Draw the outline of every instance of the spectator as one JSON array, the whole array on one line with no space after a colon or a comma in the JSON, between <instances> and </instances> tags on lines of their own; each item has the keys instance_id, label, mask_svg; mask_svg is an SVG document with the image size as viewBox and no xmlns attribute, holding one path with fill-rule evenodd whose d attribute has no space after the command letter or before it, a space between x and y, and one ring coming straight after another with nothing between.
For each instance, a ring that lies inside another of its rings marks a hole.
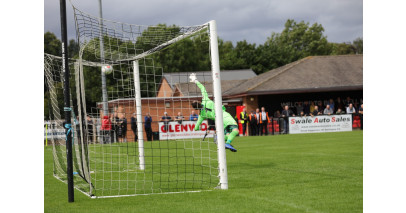
<instances>
[{"instance_id":1,"label":"spectator","mask_svg":"<svg viewBox=\"0 0 406 213\"><path fill-rule=\"evenodd\" d=\"M121 129L122 127L122 136L123 142L127 142L126 138L127 130L127 122L126 115L127 114L123 113L122 118Z\"/></svg>"},{"instance_id":2,"label":"spectator","mask_svg":"<svg viewBox=\"0 0 406 213\"><path fill-rule=\"evenodd\" d=\"M111 134L113 139L113 143L118 141L118 125L119 119L117 115L117 113L113 113L115 114L111 114L111 119L110 117L112 124L112 129Z\"/></svg>"},{"instance_id":3,"label":"spectator","mask_svg":"<svg viewBox=\"0 0 406 213\"><path fill-rule=\"evenodd\" d=\"M242 112L240 114L240 123L242 124L243 136L245 136L247 127L248 117L246 110L246 107L244 107Z\"/></svg>"},{"instance_id":4,"label":"spectator","mask_svg":"<svg viewBox=\"0 0 406 213\"><path fill-rule=\"evenodd\" d=\"M259 118L260 122L260 133L262 137L263 134L268 135L268 123L270 123L270 118L269 120L268 112L266 112L264 107L261 108L260 119Z\"/></svg>"},{"instance_id":5,"label":"spectator","mask_svg":"<svg viewBox=\"0 0 406 213\"><path fill-rule=\"evenodd\" d=\"M305 115L309 115L311 111L310 110L310 106L308 102L309 101L304 101L303 110L303 111Z\"/></svg>"},{"instance_id":6,"label":"spectator","mask_svg":"<svg viewBox=\"0 0 406 213\"><path fill-rule=\"evenodd\" d=\"M126 142L127 123L127 121L125 117L125 114L124 114L119 117L122 117L118 119L117 122L117 131L116 133L118 138L118 142Z\"/></svg>"},{"instance_id":7,"label":"spectator","mask_svg":"<svg viewBox=\"0 0 406 213\"><path fill-rule=\"evenodd\" d=\"M324 108L324 113L322 114L329 115L333 114L334 110L333 112L333 109L331 109L330 105L327 105L325 109Z\"/></svg>"},{"instance_id":8,"label":"spectator","mask_svg":"<svg viewBox=\"0 0 406 213\"><path fill-rule=\"evenodd\" d=\"M363 105L362 103L358 111L358 112L360 116L360 118L361 130L363 130Z\"/></svg>"},{"instance_id":9,"label":"spectator","mask_svg":"<svg viewBox=\"0 0 406 213\"><path fill-rule=\"evenodd\" d=\"M122 127L121 122L122 124L122 119L118 118L115 123L116 123L115 127L116 126L115 132L117 137L117 142L122 142Z\"/></svg>"},{"instance_id":10,"label":"spectator","mask_svg":"<svg viewBox=\"0 0 406 213\"><path fill-rule=\"evenodd\" d=\"M138 140L137 129L137 122L136 113L133 113L133 116L131 118L131 128L133 132L135 140L136 141Z\"/></svg>"},{"instance_id":11,"label":"spectator","mask_svg":"<svg viewBox=\"0 0 406 213\"><path fill-rule=\"evenodd\" d=\"M197 121L198 119L198 114L195 113L195 111L191 111L191 114L189 120L192 121Z\"/></svg>"},{"instance_id":12,"label":"spectator","mask_svg":"<svg viewBox=\"0 0 406 213\"><path fill-rule=\"evenodd\" d=\"M152 121L152 118L149 113L146 113L146 115L144 119L144 125L146 133L147 139L147 141L152 141L152 129L151 125Z\"/></svg>"},{"instance_id":13,"label":"spectator","mask_svg":"<svg viewBox=\"0 0 406 213\"><path fill-rule=\"evenodd\" d=\"M337 112L335 113L339 115L340 114L345 114L345 112L340 109L342 108L338 108Z\"/></svg>"},{"instance_id":14,"label":"spectator","mask_svg":"<svg viewBox=\"0 0 406 213\"><path fill-rule=\"evenodd\" d=\"M183 124L182 123L184 119L184 116L180 113L182 112L178 112L178 114L175 118L175 121L178 121L179 124Z\"/></svg>"},{"instance_id":15,"label":"spectator","mask_svg":"<svg viewBox=\"0 0 406 213\"><path fill-rule=\"evenodd\" d=\"M343 102L342 102L340 97L337 97L337 98L335 102L335 109L339 110L338 109L340 108L341 110L344 109L344 105Z\"/></svg>"},{"instance_id":16,"label":"spectator","mask_svg":"<svg viewBox=\"0 0 406 213\"><path fill-rule=\"evenodd\" d=\"M346 110L347 115L348 114L352 114L356 113L356 109L354 108L352 103L350 103Z\"/></svg>"},{"instance_id":17,"label":"spectator","mask_svg":"<svg viewBox=\"0 0 406 213\"><path fill-rule=\"evenodd\" d=\"M88 138L88 142L93 142L93 134L94 136L93 132L94 134L93 129L93 120L88 114L87 116L87 124Z\"/></svg>"},{"instance_id":18,"label":"spectator","mask_svg":"<svg viewBox=\"0 0 406 213\"><path fill-rule=\"evenodd\" d=\"M312 113L313 112L315 108L315 104L313 100L310 105L310 113Z\"/></svg>"},{"instance_id":19,"label":"spectator","mask_svg":"<svg viewBox=\"0 0 406 213\"><path fill-rule=\"evenodd\" d=\"M348 95L346 99L344 102L345 107L349 107L350 104L353 104L353 101Z\"/></svg>"},{"instance_id":20,"label":"spectator","mask_svg":"<svg viewBox=\"0 0 406 213\"><path fill-rule=\"evenodd\" d=\"M296 114L298 114L303 111L303 109L302 102L298 102L297 106L296 107Z\"/></svg>"},{"instance_id":21,"label":"spectator","mask_svg":"<svg viewBox=\"0 0 406 213\"><path fill-rule=\"evenodd\" d=\"M100 129L102 133L102 144L111 143L111 135L112 125L110 120L108 116L106 115L104 116L103 116L101 128Z\"/></svg>"},{"instance_id":22,"label":"spectator","mask_svg":"<svg viewBox=\"0 0 406 213\"><path fill-rule=\"evenodd\" d=\"M321 112L323 112L324 108L324 106L322 102L323 101L318 101L318 105L316 106L318 106L318 110Z\"/></svg>"},{"instance_id":23,"label":"spectator","mask_svg":"<svg viewBox=\"0 0 406 213\"><path fill-rule=\"evenodd\" d=\"M167 112L164 112L164 116L161 116L163 117L159 120L162 121L164 124L164 130L167 131L168 131L169 127L169 122L170 122L172 118L169 116Z\"/></svg>"},{"instance_id":24,"label":"spectator","mask_svg":"<svg viewBox=\"0 0 406 213\"><path fill-rule=\"evenodd\" d=\"M284 109L282 112L282 116L284 120L284 126L283 124L284 129L283 132L284 134L288 134L289 130L288 119L290 116L295 116L291 110L290 110L288 105L286 105L285 104Z\"/></svg>"},{"instance_id":25,"label":"spectator","mask_svg":"<svg viewBox=\"0 0 406 213\"><path fill-rule=\"evenodd\" d=\"M356 103L353 103L353 107L355 108L357 114L359 110L359 107L358 102L354 102Z\"/></svg>"},{"instance_id":26,"label":"spectator","mask_svg":"<svg viewBox=\"0 0 406 213\"><path fill-rule=\"evenodd\" d=\"M274 118L278 118L281 117L281 114L279 110L277 110L274 114Z\"/></svg>"},{"instance_id":27,"label":"spectator","mask_svg":"<svg viewBox=\"0 0 406 213\"><path fill-rule=\"evenodd\" d=\"M335 111L335 104L333 99L331 99L333 98L329 99L329 103L328 104L333 112Z\"/></svg>"},{"instance_id":28,"label":"spectator","mask_svg":"<svg viewBox=\"0 0 406 213\"><path fill-rule=\"evenodd\" d=\"M257 123L257 119L255 114L254 111L251 111L251 114L249 116L249 120L250 132L250 136L258 135L257 134L257 127L256 129Z\"/></svg>"},{"instance_id":29,"label":"spectator","mask_svg":"<svg viewBox=\"0 0 406 213\"><path fill-rule=\"evenodd\" d=\"M257 120L256 127L256 135L259 136L260 134L260 122L261 118L260 117L260 112L258 107L256 110L256 111L255 115Z\"/></svg>"},{"instance_id":30,"label":"spectator","mask_svg":"<svg viewBox=\"0 0 406 213\"><path fill-rule=\"evenodd\" d=\"M273 120L272 123L273 121L275 125L275 120L280 127L281 125L281 121L282 117L281 119L281 114L279 110L277 110L274 114L274 116L272 120ZM275 126L274 129L275 131Z\"/></svg>"},{"instance_id":31,"label":"spectator","mask_svg":"<svg viewBox=\"0 0 406 213\"><path fill-rule=\"evenodd\" d=\"M300 117L306 117L306 113L305 115L304 111L301 111L300 113Z\"/></svg>"},{"instance_id":32,"label":"spectator","mask_svg":"<svg viewBox=\"0 0 406 213\"><path fill-rule=\"evenodd\" d=\"M313 111L312 111L310 115L313 117L314 116L323 114L320 112L319 113L318 106L315 106Z\"/></svg>"}]
</instances>

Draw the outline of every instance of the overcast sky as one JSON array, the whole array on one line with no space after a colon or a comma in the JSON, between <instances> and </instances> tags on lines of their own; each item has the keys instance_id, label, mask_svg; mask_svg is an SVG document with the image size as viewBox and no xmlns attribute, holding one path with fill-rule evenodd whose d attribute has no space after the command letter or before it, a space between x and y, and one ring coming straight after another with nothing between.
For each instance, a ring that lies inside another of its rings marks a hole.
<instances>
[{"instance_id":1,"label":"overcast sky","mask_svg":"<svg viewBox=\"0 0 406 213\"><path fill-rule=\"evenodd\" d=\"M363 37L363 0L357 0L149 0L145 1L131 0L102 0L103 8L103 17L106 19L133 24L154 25L158 23L172 24L183 26L199 25L211 20L217 20L219 37L226 41L238 42L245 39L250 43L263 44L272 32L281 32L287 19L293 19L298 22L302 21L322 24L325 30L325 34L329 42L351 42L358 37ZM59 0L44 0L44 32L51 31L60 39L60 31ZM84 12L98 16L98 0L71 0L74 5ZM72 5L67 0L68 26L68 35L69 39L75 38L75 32Z\"/></svg>"}]
</instances>

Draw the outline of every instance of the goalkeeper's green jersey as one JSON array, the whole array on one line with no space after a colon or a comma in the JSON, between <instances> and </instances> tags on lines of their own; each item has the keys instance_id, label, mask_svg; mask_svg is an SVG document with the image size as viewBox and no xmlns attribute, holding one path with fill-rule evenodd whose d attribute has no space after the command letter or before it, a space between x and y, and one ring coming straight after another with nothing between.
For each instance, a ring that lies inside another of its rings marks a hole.
<instances>
[{"instance_id":1,"label":"goalkeeper's green jersey","mask_svg":"<svg viewBox=\"0 0 406 213\"><path fill-rule=\"evenodd\" d=\"M205 88L201 83L197 81L196 83L200 90L201 90L202 96L202 103L203 107L200 111L200 112L195 128L195 130L199 130L201 123L206 119L210 119L215 120L215 105L213 101L209 99L207 92ZM225 111L225 107L224 106L222 107L223 111L223 122L224 128L229 125L237 125L236 121L234 119L229 113Z\"/></svg>"}]
</instances>

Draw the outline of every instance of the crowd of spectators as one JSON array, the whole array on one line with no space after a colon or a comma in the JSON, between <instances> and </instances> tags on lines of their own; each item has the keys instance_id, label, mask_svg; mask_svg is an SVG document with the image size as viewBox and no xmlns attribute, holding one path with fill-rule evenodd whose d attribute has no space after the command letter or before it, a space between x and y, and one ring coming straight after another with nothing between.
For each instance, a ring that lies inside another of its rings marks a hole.
<instances>
[{"instance_id":1,"label":"crowd of spectators","mask_svg":"<svg viewBox=\"0 0 406 213\"><path fill-rule=\"evenodd\" d=\"M288 118L294 116L301 116L299 117L311 116L341 114L351 114L360 116L361 130L363 127L363 101L354 100L349 97L343 100L339 96L338 98L321 101L302 101L286 103L281 103L281 109L276 109L276 111L270 116L264 107L258 108L254 111L248 112L245 107L240 114L235 116L236 120L242 125L242 135L248 134L253 136L268 135L268 129L271 122L276 120L283 135L289 133L289 129ZM103 143L122 142L126 142L127 124L125 113L121 113L119 117L117 113L112 113L110 117L106 116L103 117L100 130L103 136ZM169 128L169 124L172 120L181 124L184 120L197 121L199 116L193 109L188 117L183 116L181 112L178 112L174 119L165 111L163 116L158 120L164 124L163 128L166 132ZM150 114L146 112L143 122L145 133L146 131L147 141L152 141L152 118ZM131 128L136 142L138 138L137 133L137 120L136 115L134 112L131 118ZM209 120L209 130L215 130L214 121ZM92 127L93 123L88 115L88 125ZM93 131L88 133L93 135ZM88 130L93 129L89 127Z\"/></svg>"},{"instance_id":2,"label":"crowd of spectators","mask_svg":"<svg viewBox=\"0 0 406 213\"><path fill-rule=\"evenodd\" d=\"M344 100L337 96L336 100L332 99L321 101L309 101L297 102L286 104L287 103L282 104L283 110L281 114L278 109L274 114L274 118L283 118L283 129L282 133L288 133L288 128L287 117L294 116L298 116L302 117L309 116L325 115L342 114L352 114L352 116L356 115L360 116L361 124L361 129L363 129L363 103L362 98L360 101L356 100L355 101L349 97Z\"/></svg>"},{"instance_id":3,"label":"crowd of spectators","mask_svg":"<svg viewBox=\"0 0 406 213\"><path fill-rule=\"evenodd\" d=\"M126 142L127 140L127 120L124 112L120 115L117 114L119 113L113 113L109 116L111 117L104 115L102 121L100 130L103 139L102 140L103 143Z\"/></svg>"},{"instance_id":4,"label":"crowd of spectators","mask_svg":"<svg viewBox=\"0 0 406 213\"><path fill-rule=\"evenodd\" d=\"M321 101L301 101L290 103L281 103L281 109L277 109L273 114L272 120L276 120L277 124L281 127L281 133L286 135L289 131L288 118L294 116L301 116L299 117L311 116L341 114L349 114L356 115L360 116L361 125L361 129L363 129L363 107L362 98L360 101L356 100L355 101L348 96L344 101L339 96L336 100L332 99ZM268 130L265 126L270 123L268 114L262 106L261 111L257 107L256 111L251 111L246 122L241 114L238 118L240 123L244 123L243 128L243 135L246 135L244 129L248 122L249 135L268 135Z\"/></svg>"},{"instance_id":5,"label":"crowd of spectators","mask_svg":"<svg viewBox=\"0 0 406 213\"><path fill-rule=\"evenodd\" d=\"M336 100L332 99L321 101L322 100L316 101L302 101L285 103L281 104L284 109L287 105L290 111L291 110L293 114L303 116L327 115L338 114L358 114L362 106L363 102L362 99L358 101L359 100L354 100L348 97L343 101L339 96ZM278 117L279 110L277 110L274 115L274 117Z\"/></svg>"}]
</instances>

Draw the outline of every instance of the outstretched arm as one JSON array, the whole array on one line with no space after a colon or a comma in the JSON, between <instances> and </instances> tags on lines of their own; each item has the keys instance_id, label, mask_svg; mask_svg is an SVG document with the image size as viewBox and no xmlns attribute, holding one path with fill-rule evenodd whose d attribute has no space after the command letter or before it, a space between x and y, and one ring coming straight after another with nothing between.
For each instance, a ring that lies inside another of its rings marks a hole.
<instances>
[{"instance_id":1,"label":"outstretched arm","mask_svg":"<svg viewBox=\"0 0 406 213\"><path fill-rule=\"evenodd\" d=\"M202 102L204 102L210 100L208 97L207 91L206 90L204 86L198 81L195 73L191 73L193 74L190 74L189 79L190 77L190 82L196 83L196 84L199 88L201 91L202 95L203 99L202 97Z\"/></svg>"}]
</instances>

